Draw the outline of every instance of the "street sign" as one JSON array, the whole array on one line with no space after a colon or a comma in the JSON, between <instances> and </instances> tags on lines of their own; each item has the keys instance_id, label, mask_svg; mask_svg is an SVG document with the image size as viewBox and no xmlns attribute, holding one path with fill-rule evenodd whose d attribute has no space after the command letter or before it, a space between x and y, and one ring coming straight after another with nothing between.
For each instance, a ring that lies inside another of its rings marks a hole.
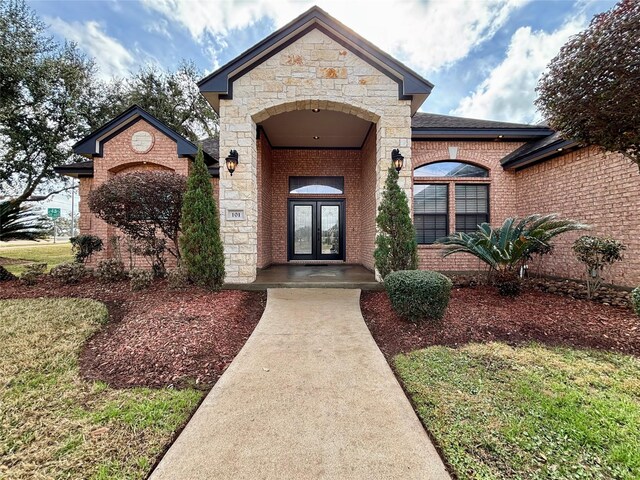
<instances>
[{"instance_id":1,"label":"street sign","mask_svg":"<svg viewBox=\"0 0 640 480\"><path fill-rule=\"evenodd\" d=\"M48 217L54 219L59 218L61 213L61 212L60 208L48 208L47 213Z\"/></svg>"}]
</instances>

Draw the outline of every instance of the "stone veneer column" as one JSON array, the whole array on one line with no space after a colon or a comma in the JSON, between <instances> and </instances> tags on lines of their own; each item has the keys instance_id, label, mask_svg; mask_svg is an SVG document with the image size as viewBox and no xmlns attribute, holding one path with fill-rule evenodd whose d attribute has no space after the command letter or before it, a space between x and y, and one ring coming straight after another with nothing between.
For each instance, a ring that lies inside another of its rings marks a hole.
<instances>
[{"instance_id":1,"label":"stone veneer column","mask_svg":"<svg viewBox=\"0 0 640 480\"><path fill-rule=\"evenodd\" d=\"M249 283L255 280L257 259L258 204L256 126L250 116L241 117L239 107L230 105L223 99L220 108L220 173L219 194L221 233L225 255L226 283ZM232 148L238 152L239 163L232 177L224 165L224 160ZM244 211L244 220L228 220L227 215L228 210Z\"/></svg>"}]
</instances>

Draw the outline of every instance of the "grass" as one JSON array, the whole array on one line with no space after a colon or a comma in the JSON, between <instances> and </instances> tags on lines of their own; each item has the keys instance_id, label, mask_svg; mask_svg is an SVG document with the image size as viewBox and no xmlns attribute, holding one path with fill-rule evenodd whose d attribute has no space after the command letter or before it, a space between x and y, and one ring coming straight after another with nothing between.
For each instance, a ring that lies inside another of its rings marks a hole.
<instances>
[{"instance_id":1,"label":"grass","mask_svg":"<svg viewBox=\"0 0 640 480\"><path fill-rule=\"evenodd\" d=\"M534 345L514 348L502 344L474 345L461 348L433 347L394 357L394 365L421 418L438 443L446 459L460 479L640 479L640 359L618 354Z\"/></svg>"},{"instance_id":2,"label":"grass","mask_svg":"<svg viewBox=\"0 0 640 480\"><path fill-rule=\"evenodd\" d=\"M0 300L0 402L2 413L0 428L0 479L43 478L74 478L93 479L144 478L177 429L183 425L201 399L202 393L196 390L150 389L139 388L123 390L113 389L102 383L85 381L79 377L77 359L82 343L105 322L107 315L106 306L93 300L75 299Z\"/></svg>"},{"instance_id":3,"label":"grass","mask_svg":"<svg viewBox=\"0 0 640 480\"><path fill-rule=\"evenodd\" d=\"M49 271L53 267L61 263L73 261L73 256L71 248L71 243L67 243L51 244L50 243L34 244L26 246L8 246L11 244L0 246L0 264L2 264L2 258L16 260L24 260L26 263L3 265L6 269L15 275L19 276L22 272L28 263L47 263Z\"/></svg>"}]
</instances>

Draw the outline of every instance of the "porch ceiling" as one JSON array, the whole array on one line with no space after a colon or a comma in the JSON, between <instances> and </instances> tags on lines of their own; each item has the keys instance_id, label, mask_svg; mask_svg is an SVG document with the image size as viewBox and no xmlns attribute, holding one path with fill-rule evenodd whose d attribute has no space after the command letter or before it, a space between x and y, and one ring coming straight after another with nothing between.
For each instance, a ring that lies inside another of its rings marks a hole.
<instances>
[{"instance_id":1,"label":"porch ceiling","mask_svg":"<svg viewBox=\"0 0 640 480\"><path fill-rule=\"evenodd\" d=\"M321 110L317 113L310 110L298 110L273 116L260 123L272 147L278 147L293 148L297 147L312 148L360 148L364 142L372 123L355 116L341 112Z\"/></svg>"}]
</instances>

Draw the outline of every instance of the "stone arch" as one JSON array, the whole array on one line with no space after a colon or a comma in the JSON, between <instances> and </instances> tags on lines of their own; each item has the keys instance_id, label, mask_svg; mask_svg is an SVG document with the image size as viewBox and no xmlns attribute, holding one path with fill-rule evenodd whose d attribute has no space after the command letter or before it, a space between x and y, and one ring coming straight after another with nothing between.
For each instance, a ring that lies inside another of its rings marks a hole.
<instances>
[{"instance_id":1,"label":"stone arch","mask_svg":"<svg viewBox=\"0 0 640 480\"><path fill-rule=\"evenodd\" d=\"M297 100L270 105L251 115L251 117L256 124L260 123L273 116L283 113L300 110L309 110L315 108L346 113L376 124L380 121L381 115L352 103L333 101L335 100L305 99L303 100Z\"/></svg>"}]
</instances>

